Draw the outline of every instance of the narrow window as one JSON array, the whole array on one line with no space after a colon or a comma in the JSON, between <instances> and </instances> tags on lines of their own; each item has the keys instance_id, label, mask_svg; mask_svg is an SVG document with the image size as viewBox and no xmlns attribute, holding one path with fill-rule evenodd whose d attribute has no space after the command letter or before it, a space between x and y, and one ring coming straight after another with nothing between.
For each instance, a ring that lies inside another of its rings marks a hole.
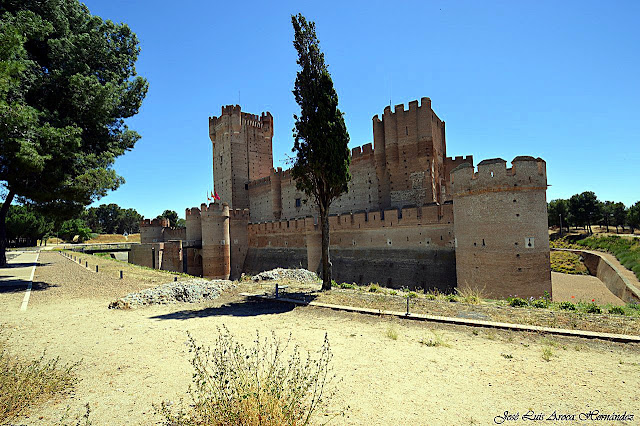
<instances>
[{"instance_id":1,"label":"narrow window","mask_svg":"<svg viewBox=\"0 0 640 426\"><path fill-rule=\"evenodd\" d=\"M301 200L300 198L296 198L295 201L295 207L299 208L300 206L301 208Z\"/></svg>"}]
</instances>

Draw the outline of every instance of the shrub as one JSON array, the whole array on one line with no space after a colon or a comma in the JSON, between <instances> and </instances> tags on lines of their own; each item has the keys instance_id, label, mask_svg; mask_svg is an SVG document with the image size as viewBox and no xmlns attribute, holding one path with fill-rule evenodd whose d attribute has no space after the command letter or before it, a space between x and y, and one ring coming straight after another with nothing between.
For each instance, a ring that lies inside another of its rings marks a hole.
<instances>
[{"instance_id":1,"label":"shrub","mask_svg":"<svg viewBox=\"0 0 640 426\"><path fill-rule=\"evenodd\" d=\"M59 358L45 361L45 353L39 358L30 362L26 362L9 354L4 341L0 341L0 420L7 421L26 413L28 408L39 402L45 401L56 395L69 390L78 382L72 371L80 364L60 365Z\"/></svg>"},{"instance_id":2,"label":"shrub","mask_svg":"<svg viewBox=\"0 0 640 426\"><path fill-rule=\"evenodd\" d=\"M374 293L381 292L381 290L380 286L376 283L372 283L370 286L368 291Z\"/></svg>"},{"instance_id":3,"label":"shrub","mask_svg":"<svg viewBox=\"0 0 640 426\"><path fill-rule=\"evenodd\" d=\"M531 301L531 306L538 308L547 308L549 305L549 301L545 299L536 299Z\"/></svg>"},{"instance_id":4,"label":"shrub","mask_svg":"<svg viewBox=\"0 0 640 426\"><path fill-rule=\"evenodd\" d=\"M176 414L166 401L155 407L170 425L229 425L233 424L252 425L291 425L308 424L313 413L325 405L334 392L329 387L332 380L330 364L332 356L327 335L316 359L309 356L304 361L296 345L289 351L290 336L284 343L273 334L271 338L262 340L257 332L253 346L247 347L237 342L226 327L222 326L212 349L200 347L189 333L189 351L193 353L192 365L194 369L194 387L189 390L194 405L185 410L183 404L179 404Z\"/></svg>"},{"instance_id":5,"label":"shrub","mask_svg":"<svg viewBox=\"0 0 640 426\"><path fill-rule=\"evenodd\" d=\"M433 338L428 339L423 338L418 342L422 344L429 347L452 347L447 341L442 334L432 330Z\"/></svg>"},{"instance_id":6,"label":"shrub","mask_svg":"<svg viewBox=\"0 0 640 426\"><path fill-rule=\"evenodd\" d=\"M617 306L613 306L608 309L608 313L613 314L621 315L625 315L625 309L624 311L623 307Z\"/></svg>"},{"instance_id":7,"label":"shrub","mask_svg":"<svg viewBox=\"0 0 640 426\"><path fill-rule=\"evenodd\" d=\"M459 301L459 299L457 295L453 294L449 294L445 296L445 299L450 302L455 303Z\"/></svg>"},{"instance_id":8,"label":"shrub","mask_svg":"<svg viewBox=\"0 0 640 426\"><path fill-rule=\"evenodd\" d=\"M547 361L548 362L550 361L552 356L553 356L553 352L550 347L545 347L544 349L543 347L542 356L543 360Z\"/></svg>"},{"instance_id":9,"label":"shrub","mask_svg":"<svg viewBox=\"0 0 640 426\"><path fill-rule=\"evenodd\" d=\"M516 307L523 307L528 305L528 304L527 300L517 297L509 297L511 298L507 298L507 299L509 306Z\"/></svg>"},{"instance_id":10,"label":"shrub","mask_svg":"<svg viewBox=\"0 0 640 426\"><path fill-rule=\"evenodd\" d=\"M426 299L431 300L436 300L437 298L437 296L436 295L431 293L427 293L425 296Z\"/></svg>"},{"instance_id":11,"label":"shrub","mask_svg":"<svg viewBox=\"0 0 640 426\"><path fill-rule=\"evenodd\" d=\"M559 303L558 307L563 310L575 311L576 309L575 303L574 305L573 303L566 301Z\"/></svg>"},{"instance_id":12,"label":"shrub","mask_svg":"<svg viewBox=\"0 0 640 426\"><path fill-rule=\"evenodd\" d=\"M417 298L418 296L418 294L412 291L410 291L407 295L407 297L412 299L413 298Z\"/></svg>"},{"instance_id":13,"label":"shrub","mask_svg":"<svg viewBox=\"0 0 640 426\"><path fill-rule=\"evenodd\" d=\"M336 285L337 288L348 289L356 289L357 287L357 286L354 282L353 284L345 283L341 283Z\"/></svg>"},{"instance_id":14,"label":"shrub","mask_svg":"<svg viewBox=\"0 0 640 426\"><path fill-rule=\"evenodd\" d=\"M480 304L482 300L486 298L484 291L485 290L484 286L482 289L474 288L468 286L463 286L463 287L455 289L463 303L472 304Z\"/></svg>"},{"instance_id":15,"label":"shrub","mask_svg":"<svg viewBox=\"0 0 640 426\"><path fill-rule=\"evenodd\" d=\"M592 302L590 303L589 303L584 306L585 312L590 313L595 313L599 314L603 312L602 311L601 309L596 303Z\"/></svg>"},{"instance_id":16,"label":"shrub","mask_svg":"<svg viewBox=\"0 0 640 426\"><path fill-rule=\"evenodd\" d=\"M580 241L579 243L581 246L604 251L614 254L623 266L632 271L640 280L640 240L637 238L630 239L617 236L609 236L605 237L590 237Z\"/></svg>"},{"instance_id":17,"label":"shrub","mask_svg":"<svg viewBox=\"0 0 640 426\"><path fill-rule=\"evenodd\" d=\"M397 340L398 338L398 334L395 328L395 326L391 325L387 328L385 335L387 335L385 336L393 340Z\"/></svg>"}]
</instances>

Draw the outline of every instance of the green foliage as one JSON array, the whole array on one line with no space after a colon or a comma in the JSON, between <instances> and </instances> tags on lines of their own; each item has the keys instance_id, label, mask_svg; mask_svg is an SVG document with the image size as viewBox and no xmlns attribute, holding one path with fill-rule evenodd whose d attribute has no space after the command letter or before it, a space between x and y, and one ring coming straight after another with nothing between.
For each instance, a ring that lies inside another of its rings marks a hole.
<instances>
[{"instance_id":1,"label":"green foliage","mask_svg":"<svg viewBox=\"0 0 640 426\"><path fill-rule=\"evenodd\" d=\"M246 347L236 341L225 326L218 328L218 335L213 348L203 348L189 335L189 351L194 355L191 363L195 371L193 375L194 387L189 390L193 403L186 410L181 402L177 409L164 402L157 409L170 425L261 425L265 426L286 425L309 425L312 414L323 407L334 393L330 386L333 379L330 366L332 355L327 336L316 358L309 356L303 359L297 346L289 348L290 339L284 342L274 335L269 339L261 339L258 334L251 347Z\"/></svg>"},{"instance_id":2,"label":"green foliage","mask_svg":"<svg viewBox=\"0 0 640 426\"><path fill-rule=\"evenodd\" d=\"M71 219L62 223L57 235L62 239L68 242L77 242L81 243L91 238L91 229L87 227L84 221L80 219Z\"/></svg>"},{"instance_id":3,"label":"green foliage","mask_svg":"<svg viewBox=\"0 0 640 426\"><path fill-rule=\"evenodd\" d=\"M176 227L179 219L178 213L172 210L165 210L162 214L157 217L158 218L165 218L169 220L171 228L172 227Z\"/></svg>"},{"instance_id":4,"label":"green foliage","mask_svg":"<svg viewBox=\"0 0 640 426\"><path fill-rule=\"evenodd\" d=\"M627 214L626 220L628 225L633 229L640 229L640 201L637 201L633 206L629 207Z\"/></svg>"},{"instance_id":5,"label":"green foliage","mask_svg":"<svg viewBox=\"0 0 640 426\"><path fill-rule=\"evenodd\" d=\"M573 303L566 301L562 302L560 302L558 306L561 310L575 311L576 309L575 303L574 305Z\"/></svg>"},{"instance_id":6,"label":"green foliage","mask_svg":"<svg viewBox=\"0 0 640 426\"><path fill-rule=\"evenodd\" d=\"M565 227L569 225L568 219L569 215L569 205L567 200L561 199L557 199L549 202L548 207L548 222L549 226L560 226L561 219L563 227Z\"/></svg>"},{"instance_id":7,"label":"green foliage","mask_svg":"<svg viewBox=\"0 0 640 426\"><path fill-rule=\"evenodd\" d=\"M586 191L582 193L572 196L569 200L569 213L572 221L575 226L586 226L590 227L591 224L597 223L600 219L600 206L597 197L593 191Z\"/></svg>"},{"instance_id":8,"label":"green foliage","mask_svg":"<svg viewBox=\"0 0 640 426\"><path fill-rule=\"evenodd\" d=\"M598 314L602 313L600 306L593 302L592 302L585 304L584 307L585 312L590 313L594 313Z\"/></svg>"},{"instance_id":9,"label":"green foliage","mask_svg":"<svg viewBox=\"0 0 640 426\"><path fill-rule=\"evenodd\" d=\"M347 283L336 283L333 279L332 282L332 287L335 287L345 289L357 289L357 286L354 282L353 284Z\"/></svg>"},{"instance_id":10,"label":"green foliage","mask_svg":"<svg viewBox=\"0 0 640 426\"><path fill-rule=\"evenodd\" d=\"M315 32L315 24L299 14L291 17L294 33L294 46L298 54L297 64L301 67L297 74L293 92L296 102L300 108L300 115L295 115L294 144L295 161L291 169L291 173L296 182L296 188L306 194L318 208L322 232L322 249L323 289L331 289L331 275L329 259L329 230L328 221L329 207L335 199L348 190L350 157L350 152L348 147L349 137L342 113L338 107L338 98Z\"/></svg>"},{"instance_id":11,"label":"green foliage","mask_svg":"<svg viewBox=\"0 0 640 426\"><path fill-rule=\"evenodd\" d=\"M97 233L110 234L138 233L140 222L143 218L134 208L124 209L116 204L112 203L110 204L103 204L98 207L91 207L87 209L81 217L85 220L88 226Z\"/></svg>"},{"instance_id":12,"label":"green foliage","mask_svg":"<svg viewBox=\"0 0 640 426\"><path fill-rule=\"evenodd\" d=\"M380 287L377 283L372 283L369 287L368 291L374 293L380 292L382 291Z\"/></svg>"},{"instance_id":13,"label":"green foliage","mask_svg":"<svg viewBox=\"0 0 640 426\"><path fill-rule=\"evenodd\" d=\"M523 307L528 305L528 301L519 297L508 297L507 299L509 306L516 307Z\"/></svg>"},{"instance_id":14,"label":"green foliage","mask_svg":"<svg viewBox=\"0 0 640 426\"><path fill-rule=\"evenodd\" d=\"M45 217L29 205L11 205L8 210L6 220L7 239L16 245L27 246L35 246L38 240L42 239L53 229L53 224Z\"/></svg>"},{"instance_id":15,"label":"green foliage","mask_svg":"<svg viewBox=\"0 0 640 426\"><path fill-rule=\"evenodd\" d=\"M625 315L625 311L623 307L619 306L613 306L608 309L608 313L613 314L621 315Z\"/></svg>"},{"instance_id":16,"label":"green foliage","mask_svg":"<svg viewBox=\"0 0 640 426\"><path fill-rule=\"evenodd\" d=\"M111 168L116 158L134 147L139 135L126 126L124 120L136 114L147 92L147 81L136 75L135 64L139 51L137 37L126 24L117 24L90 14L88 8L77 0L6 0L0 4L0 180L7 189L5 203L10 204L14 197L35 204L48 214L68 218L80 212L82 207L116 189L124 180ZM0 264L4 262L4 235L0 235ZM5 219L4 212L0 211L0 231L4 229Z\"/></svg>"},{"instance_id":17,"label":"green foliage","mask_svg":"<svg viewBox=\"0 0 640 426\"><path fill-rule=\"evenodd\" d=\"M544 299L538 299L532 300L530 304L534 307L537 308L548 308L549 306L549 301L543 298Z\"/></svg>"},{"instance_id":18,"label":"green foliage","mask_svg":"<svg viewBox=\"0 0 640 426\"><path fill-rule=\"evenodd\" d=\"M412 291L411 291L407 293L407 297L411 299L419 297L418 296L418 294Z\"/></svg>"}]
</instances>

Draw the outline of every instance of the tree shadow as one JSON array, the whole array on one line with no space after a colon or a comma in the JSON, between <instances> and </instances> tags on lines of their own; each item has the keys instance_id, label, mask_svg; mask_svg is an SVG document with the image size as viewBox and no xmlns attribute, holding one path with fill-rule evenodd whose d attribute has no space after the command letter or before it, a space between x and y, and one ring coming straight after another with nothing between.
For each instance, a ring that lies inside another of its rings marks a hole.
<instances>
[{"instance_id":1,"label":"tree shadow","mask_svg":"<svg viewBox=\"0 0 640 426\"><path fill-rule=\"evenodd\" d=\"M24 292L27 288L30 281L18 279L10 280L0 281L0 294L7 293L11 293ZM32 284L32 291L40 291L47 290L53 287L57 287L59 286L43 282L35 281Z\"/></svg>"},{"instance_id":2,"label":"tree shadow","mask_svg":"<svg viewBox=\"0 0 640 426\"><path fill-rule=\"evenodd\" d=\"M250 317L254 316L274 314L280 314L292 311L297 305L283 301L245 298L241 301L228 303L221 306L202 309L184 310L174 312L150 317L150 319L161 320L185 320L195 318L200 318L214 316ZM282 295L283 298L288 298L288 295Z\"/></svg>"},{"instance_id":3,"label":"tree shadow","mask_svg":"<svg viewBox=\"0 0 640 426\"><path fill-rule=\"evenodd\" d=\"M4 266L0 268L0 272L1 272L6 269L10 269L26 267L31 267L36 266L38 267L51 265L51 263L42 263L38 262L36 265L34 262L20 262L18 263L8 263L4 265Z\"/></svg>"}]
</instances>

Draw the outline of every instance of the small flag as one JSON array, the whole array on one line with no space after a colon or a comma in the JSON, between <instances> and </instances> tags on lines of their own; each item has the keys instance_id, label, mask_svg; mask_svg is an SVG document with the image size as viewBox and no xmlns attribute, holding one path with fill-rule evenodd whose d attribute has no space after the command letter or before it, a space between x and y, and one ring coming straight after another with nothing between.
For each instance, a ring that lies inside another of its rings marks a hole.
<instances>
[{"instance_id":1,"label":"small flag","mask_svg":"<svg viewBox=\"0 0 640 426\"><path fill-rule=\"evenodd\" d=\"M211 199L207 193L207 200L210 201L211 201Z\"/></svg>"},{"instance_id":2,"label":"small flag","mask_svg":"<svg viewBox=\"0 0 640 426\"><path fill-rule=\"evenodd\" d=\"M214 199L217 200L221 200L221 199L217 193L216 191L214 196L213 194Z\"/></svg>"}]
</instances>

